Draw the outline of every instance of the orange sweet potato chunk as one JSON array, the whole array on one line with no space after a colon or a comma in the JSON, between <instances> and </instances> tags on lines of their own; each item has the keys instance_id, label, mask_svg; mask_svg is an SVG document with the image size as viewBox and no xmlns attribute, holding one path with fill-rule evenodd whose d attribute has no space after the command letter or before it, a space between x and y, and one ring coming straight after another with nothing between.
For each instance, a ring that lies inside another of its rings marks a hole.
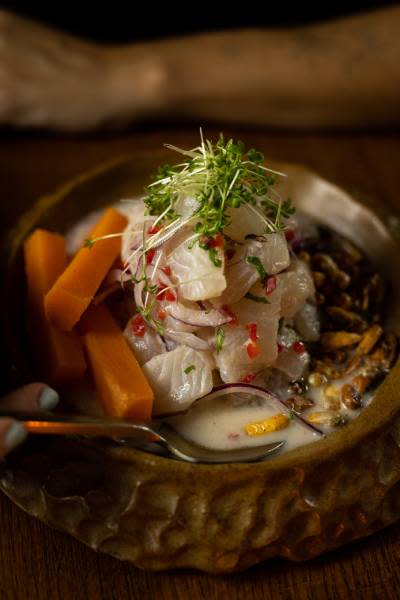
<instances>
[{"instance_id":1,"label":"orange sweet potato chunk","mask_svg":"<svg viewBox=\"0 0 400 600\"><path fill-rule=\"evenodd\" d=\"M104 213L91 233L91 238L94 242L91 247L84 247L80 249L70 263L51 288L45 298L45 308L48 319L59 329L65 331L70 331L79 320L89 305L120 251L121 241L120 236L101 239L105 236L121 233L127 225L127 219L113 208L109 208Z\"/></svg>"},{"instance_id":2,"label":"orange sweet potato chunk","mask_svg":"<svg viewBox=\"0 0 400 600\"><path fill-rule=\"evenodd\" d=\"M57 330L46 318L44 306L44 297L53 284L66 267L67 261L64 238L57 234L41 229L36 229L24 243L25 268L26 272L30 322L33 337L32 342L37 369L41 376L48 382L55 385L81 378L84 373L86 366L83 352L78 336L72 332L67 333Z\"/></svg>"},{"instance_id":3,"label":"orange sweet potato chunk","mask_svg":"<svg viewBox=\"0 0 400 600\"><path fill-rule=\"evenodd\" d=\"M105 412L109 416L121 418L134 418L141 421L149 421L151 417L154 396L151 388L143 372L125 339L122 332L105 305L101 304L97 306L91 306L82 318L80 324L88 361L91 367L97 390Z\"/></svg>"}]
</instances>

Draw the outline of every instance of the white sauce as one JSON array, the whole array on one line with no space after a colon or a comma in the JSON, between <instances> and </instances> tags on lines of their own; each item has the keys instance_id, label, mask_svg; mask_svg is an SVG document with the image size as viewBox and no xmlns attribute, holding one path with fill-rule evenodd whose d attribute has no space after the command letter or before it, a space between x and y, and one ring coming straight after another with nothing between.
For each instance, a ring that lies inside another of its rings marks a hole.
<instances>
[{"instance_id":1,"label":"white sauce","mask_svg":"<svg viewBox=\"0 0 400 600\"><path fill-rule=\"evenodd\" d=\"M242 402L229 396L208 400L203 400L195 403L189 413L185 415L174 417L168 420L182 436L201 446L218 450L227 450L236 448L263 445L268 443L282 440L286 441L284 449L286 451L316 440L320 439L320 436L298 420L292 419L287 428L275 432L254 436L248 436L244 428L246 424L266 419L279 413L286 413L285 408L278 403L267 403L261 400Z\"/></svg>"}]
</instances>

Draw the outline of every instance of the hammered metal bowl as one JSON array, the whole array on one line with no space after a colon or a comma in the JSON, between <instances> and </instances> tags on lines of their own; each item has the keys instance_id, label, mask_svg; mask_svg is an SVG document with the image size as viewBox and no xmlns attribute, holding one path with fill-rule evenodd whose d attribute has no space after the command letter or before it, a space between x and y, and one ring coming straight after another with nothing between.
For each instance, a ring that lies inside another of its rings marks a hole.
<instances>
[{"instance_id":1,"label":"hammered metal bowl","mask_svg":"<svg viewBox=\"0 0 400 600\"><path fill-rule=\"evenodd\" d=\"M0 472L0 488L21 508L52 526L67 532L91 547L147 569L194 568L213 573L224 573L243 569L268 558L280 556L293 560L304 560L369 534L400 518L400 365L398 361L378 390L373 401L359 417L327 438L258 464L194 465L102 442L57 438L31 440L6 463ZM158 164L170 160L170 156L163 152L115 160L67 184L53 195L43 198L20 222L10 237L8 248L7 278L3 290L3 311L11 373L15 381L31 377L27 335L20 317L24 308L24 286L20 243L32 228L38 225L63 232L92 208L137 195ZM387 323L396 334L400 333L400 284L393 264L399 253L399 245L385 225L390 217L381 206L356 199L301 166L276 164L290 176L283 185L296 203L322 223L329 225L356 242L370 257L392 286L391 303L387 310Z\"/></svg>"}]
</instances>

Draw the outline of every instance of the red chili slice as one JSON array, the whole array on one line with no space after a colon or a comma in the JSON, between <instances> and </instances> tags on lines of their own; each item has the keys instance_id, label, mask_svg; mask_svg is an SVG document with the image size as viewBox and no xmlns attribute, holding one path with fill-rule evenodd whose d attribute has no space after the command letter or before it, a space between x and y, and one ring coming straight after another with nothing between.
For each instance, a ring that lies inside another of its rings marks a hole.
<instances>
[{"instance_id":1,"label":"red chili slice","mask_svg":"<svg viewBox=\"0 0 400 600\"><path fill-rule=\"evenodd\" d=\"M246 325L246 328L249 334L249 337L252 342L256 342L257 338L258 340L257 329L257 324L255 323L250 323Z\"/></svg>"},{"instance_id":2,"label":"red chili slice","mask_svg":"<svg viewBox=\"0 0 400 600\"><path fill-rule=\"evenodd\" d=\"M266 295L269 295L275 291L277 284L277 279L275 276L271 276L267 278L265 285L265 291Z\"/></svg>"},{"instance_id":3,"label":"red chili slice","mask_svg":"<svg viewBox=\"0 0 400 600\"><path fill-rule=\"evenodd\" d=\"M222 309L231 319L232 320L228 323L233 326L238 324L238 319L236 315L231 309L228 305L224 305L223 304Z\"/></svg>"},{"instance_id":4,"label":"red chili slice","mask_svg":"<svg viewBox=\"0 0 400 600\"><path fill-rule=\"evenodd\" d=\"M145 322L141 314L136 314L133 318L131 322L132 332L133 330L134 335L139 337L143 337L145 333Z\"/></svg>"},{"instance_id":5,"label":"red chili slice","mask_svg":"<svg viewBox=\"0 0 400 600\"><path fill-rule=\"evenodd\" d=\"M247 343L246 347L249 358L252 359L256 358L260 353L260 348L258 344L255 342L251 341Z\"/></svg>"},{"instance_id":6,"label":"red chili slice","mask_svg":"<svg viewBox=\"0 0 400 600\"><path fill-rule=\"evenodd\" d=\"M293 351L299 354L302 354L306 352L306 348L304 344L303 343L299 341L295 341L292 345L291 347Z\"/></svg>"},{"instance_id":7,"label":"red chili slice","mask_svg":"<svg viewBox=\"0 0 400 600\"><path fill-rule=\"evenodd\" d=\"M172 291L161 284L160 285L160 290L157 294L156 298L160 301L164 300L174 302L172 301L176 301L176 297L174 293Z\"/></svg>"},{"instance_id":8,"label":"red chili slice","mask_svg":"<svg viewBox=\"0 0 400 600\"><path fill-rule=\"evenodd\" d=\"M146 262L147 264L151 264L155 255L156 251L155 249L151 249L146 252Z\"/></svg>"},{"instance_id":9,"label":"red chili slice","mask_svg":"<svg viewBox=\"0 0 400 600\"><path fill-rule=\"evenodd\" d=\"M285 232L285 236L286 240L290 242L291 241L294 239L295 233L293 230L294 229L287 229Z\"/></svg>"},{"instance_id":10,"label":"red chili slice","mask_svg":"<svg viewBox=\"0 0 400 600\"><path fill-rule=\"evenodd\" d=\"M279 343L277 345L277 352L279 353L283 352L285 348L284 347L284 346Z\"/></svg>"},{"instance_id":11,"label":"red chili slice","mask_svg":"<svg viewBox=\"0 0 400 600\"><path fill-rule=\"evenodd\" d=\"M162 227L160 226L151 226L147 231L147 232L149 235L153 235L157 233L161 230Z\"/></svg>"},{"instance_id":12,"label":"red chili slice","mask_svg":"<svg viewBox=\"0 0 400 600\"><path fill-rule=\"evenodd\" d=\"M219 248L223 249L224 247L224 240L222 235L220 234L222 233L218 233L217 235L208 242L208 247L211 248Z\"/></svg>"},{"instance_id":13,"label":"red chili slice","mask_svg":"<svg viewBox=\"0 0 400 600\"><path fill-rule=\"evenodd\" d=\"M167 316L167 314L165 310L164 309L160 309L158 312L158 318L161 320L165 320L165 319Z\"/></svg>"},{"instance_id":14,"label":"red chili slice","mask_svg":"<svg viewBox=\"0 0 400 600\"><path fill-rule=\"evenodd\" d=\"M249 384L253 382L256 377L256 374L254 373L249 373L240 380L242 382L240 383L245 383Z\"/></svg>"},{"instance_id":15,"label":"red chili slice","mask_svg":"<svg viewBox=\"0 0 400 600\"><path fill-rule=\"evenodd\" d=\"M168 265L167 265L161 269L167 276L171 276L172 270L171 272L171 267Z\"/></svg>"}]
</instances>

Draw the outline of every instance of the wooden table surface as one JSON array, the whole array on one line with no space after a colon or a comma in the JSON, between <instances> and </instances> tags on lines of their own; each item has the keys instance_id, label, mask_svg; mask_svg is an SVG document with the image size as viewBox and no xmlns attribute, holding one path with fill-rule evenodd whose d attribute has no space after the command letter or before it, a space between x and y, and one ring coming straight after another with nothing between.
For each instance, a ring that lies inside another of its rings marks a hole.
<instances>
[{"instance_id":1,"label":"wooden table surface","mask_svg":"<svg viewBox=\"0 0 400 600\"><path fill-rule=\"evenodd\" d=\"M73 599L207 600L222 599L241 600L318 599L400 598L400 523L369 538L304 564L294 564L279 560L268 562L240 574L216 577L194 572L155 573L143 572L107 556L97 554L65 534L54 531L18 509L4 496L0 494L0 600ZM141 131L115 136L99 135L75 139L43 135L3 133L0 139L0 222L6 227L40 195L50 192L63 181L104 160L142 147L148 149L157 148L166 141L179 145L193 145L197 143L197 131L172 130ZM400 135L378 134L350 134L332 135L263 133L237 130L226 132L263 151L270 157L302 163L348 189L379 197L391 206L400 206Z\"/></svg>"}]
</instances>

